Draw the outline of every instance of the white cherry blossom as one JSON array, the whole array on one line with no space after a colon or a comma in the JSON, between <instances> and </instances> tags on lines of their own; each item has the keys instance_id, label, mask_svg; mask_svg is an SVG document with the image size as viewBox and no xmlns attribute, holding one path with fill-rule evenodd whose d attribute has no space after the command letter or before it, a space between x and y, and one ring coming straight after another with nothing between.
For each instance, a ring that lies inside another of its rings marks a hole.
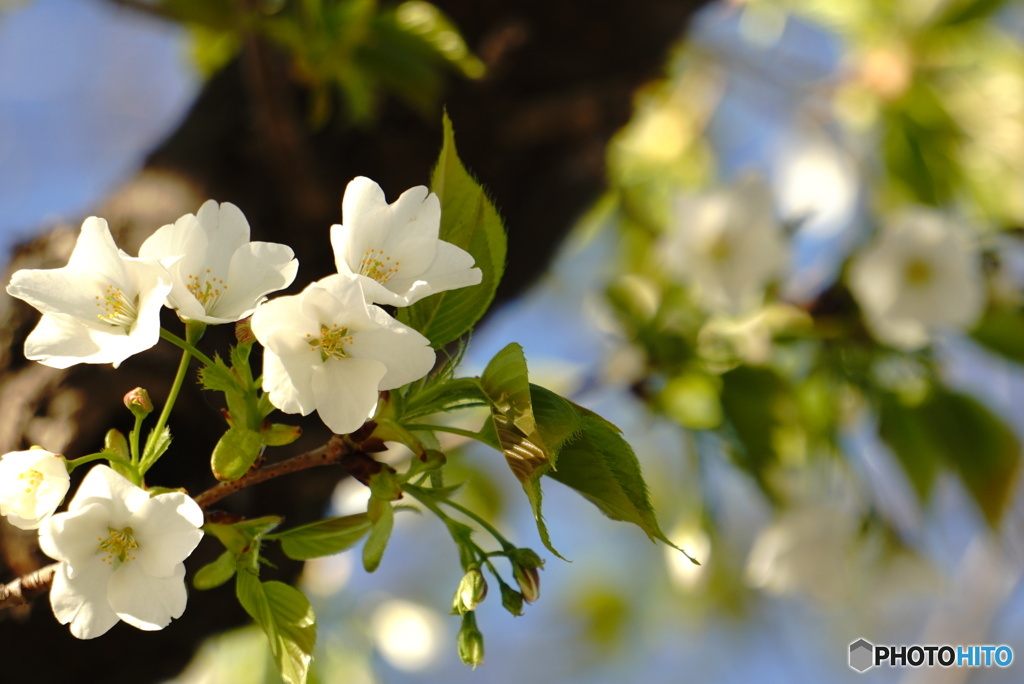
<instances>
[{"instance_id":1,"label":"white cherry blossom","mask_svg":"<svg viewBox=\"0 0 1024 684\"><path fill-rule=\"evenodd\" d=\"M187 599L183 562L197 546L202 536L203 512L192 499L180 492L152 495L104 465L96 465L88 472L65 513L59 513L46 520L39 530L39 544L44 553L61 562L54 576L49 598L55 615L61 624L69 624L72 635L81 639L90 639L104 634L120 620L142 630L160 630L184 612Z\"/></svg>"},{"instance_id":2,"label":"white cherry blossom","mask_svg":"<svg viewBox=\"0 0 1024 684\"><path fill-rule=\"evenodd\" d=\"M660 255L667 272L691 288L694 298L704 307L712 311L729 314L741 313L763 303L765 287L784 274L788 260L786 245L774 207L771 193L761 176L748 173L731 185L702 194L679 196L674 202L672 223L665 238L659 245Z\"/></svg>"},{"instance_id":3,"label":"white cherry blossom","mask_svg":"<svg viewBox=\"0 0 1024 684\"><path fill-rule=\"evenodd\" d=\"M374 303L397 306L407 306L431 294L478 284L482 278L481 269L473 267L474 259L468 252L439 238L441 208L438 197L423 186L412 187L389 205L379 184L365 177L357 177L348 184L342 202L343 224L331 227L331 240L338 272L343 275L354 274L360 278L368 300Z\"/></svg>"},{"instance_id":4,"label":"white cherry blossom","mask_svg":"<svg viewBox=\"0 0 1024 684\"><path fill-rule=\"evenodd\" d=\"M58 455L38 447L27 450L11 452L0 456L0 515L6 516L9 522L16 527L27 530L38 528L43 520L52 514L63 501L71 483L64 460Z\"/></svg>"},{"instance_id":5,"label":"white cherry blossom","mask_svg":"<svg viewBox=\"0 0 1024 684\"><path fill-rule=\"evenodd\" d=\"M358 429L374 410L381 390L399 387L425 375L433 365L436 356L424 336L394 319L379 307L366 303L360 279L352 275L333 275L312 284L299 295L280 297L260 305L251 319L252 332L264 347L263 387L273 405L285 412L306 415L316 410L326 425L338 435Z\"/></svg>"},{"instance_id":6,"label":"white cherry blossom","mask_svg":"<svg viewBox=\"0 0 1024 684\"><path fill-rule=\"evenodd\" d=\"M25 342L25 357L51 367L66 368L79 363L111 363L116 367L127 358L155 345L159 338L160 325L159 316L163 303L171 289L171 280L165 268L157 261L130 257L116 247L105 220L92 216L83 223L80 234L67 266L54 269L23 269L14 273L7 287L8 293L27 302L44 314Z\"/></svg>"},{"instance_id":7,"label":"white cherry blossom","mask_svg":"<svg viewBox=\"0 0 1024 684\"><path fill-rule=\"evenodd\" d=\"M207 200L195 215L187 214L172 224L162 226L140 246L140 257L161 259L171 275L174 284L166 303L184 319L216 324L233 322L249 316L268 293L285 288L293 282L299 266L291 248L281 244L265 242L249 242L250 227L243 213L234 204Z\"/></svg>"},{"instance_id":8,"label":"white cherry blossom","mask_svg":"<svg viewBox=\"0 0 1024 684\"><path fill-rule=\"evenodd\" d=\"M880 341L905 350L919 349L929 343L934 333L943 328L964 329L972 325L982 313L985 297L979 254L965 228L952 218L936 210L916 206L895 214L881 229L879 234L850 264L849 285L863 312L869 328Z\"/></svg>"}]
</instances>

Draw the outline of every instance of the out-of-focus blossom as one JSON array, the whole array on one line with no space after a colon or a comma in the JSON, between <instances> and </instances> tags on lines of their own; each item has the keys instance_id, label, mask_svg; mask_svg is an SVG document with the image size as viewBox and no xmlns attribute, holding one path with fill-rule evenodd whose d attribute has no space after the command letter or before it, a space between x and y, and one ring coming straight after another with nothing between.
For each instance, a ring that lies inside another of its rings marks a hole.
<instances>
[{"instance_id":1,"label":"out-of-focus blossom","mask_svg":"<svg viewBox=\"0 0 1024 684\"><path fill-rule=\"evenodd\" d=\"M870 330L880 341L905 350L919 349L929 343L934 333L942 328L965 329L977 320L984 307L984 287L977 248L961 225L946 214L928 208L911 208L898 213L882 227L880 234L850 263L849 286L861 307Z\"/></svg>"},{"instance_id":2,"label":"out-of-focus blossom","mask_svg":"<svg viewBox=\"0 0 1024 684\"><path fill-rule=\"evenodd\" d=\"M667 272L689 287L698 303L712 311L735 315L763 303L765 288L784 274L788 260L785 240L776 215L770 190L759 175L743 175L732 185L703 194L678 197L674 203L672 224L665 239L659 245L661 259Z\"/></svg>"},{"instance_id":3,"label":"out-of-focus blossom","mask_svg":"<svg viewBox=\"0 0 1024 684\"><path fill-rule=\"evenodd\" d=\"M69 488L70 480L64 460L58 455L40 448L7 453L0 457L0 515L6 516L9 522L18 528L29 530L38 528L44 519L50 516L62 502Z\"/></svg>"}]
</instances>

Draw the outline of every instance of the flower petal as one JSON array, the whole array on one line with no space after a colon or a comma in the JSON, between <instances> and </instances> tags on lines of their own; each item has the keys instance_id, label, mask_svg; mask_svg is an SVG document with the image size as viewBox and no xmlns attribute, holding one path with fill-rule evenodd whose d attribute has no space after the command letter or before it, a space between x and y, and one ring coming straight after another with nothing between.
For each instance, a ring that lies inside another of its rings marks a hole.
<instances>
[{"instance_id":1,"label":"flower petal","mask_svg":"<svg viewBox=\"0 0 1024 684\"><path fill-rule=\"evenodd\" d=\"M141 564L134 562L127 562L116 568L109 584L109 605L121 620L141 630L154 631L166 627L173 619L181 616L187 604L187 592L184 582L185 568L181 562L173 568L171 574L165 577L154 577L147 574Z\"/></svg>"},{"instance_id":2,"label":"flower petal","mask_svg":"<svg viewBox=\"0 0 1024 684\"><path fill-rule=\"evenodd\" d=\"M164 493L151 498L135 511L133 522L134 537L139 545L137 559L132 563L138 563L147 575L159 577L170 576L176 565L187 559L204 535L199 528L203 525L204 517L202 511L193 499L182 493Z\"/></svg>"},{"instance_id":3,"label":"flower petal","mask_svg":"<svg viewBox=\"0 0 1024 684\"><path fill-rule=\"evenodd\" d=\"M113 573L110 567L97 560L82 568L73 578L69 574L68 563L62 563L56 571L50 591L50 603L55 616L60 624L69 624L72 635L80 639L92 639L105 633L118 622L118 617L107 600L107 590Z\"/></svg>"},{"instance_id":4,"label":"flower petal","mask_svg":"<svg viewBox=\"0 0 1024 684\"><path fill-rule=\"evenodd\" d=\"M384 364L370 358L347 358L326 362L314 370L311 386L320 419L336 434L348 434L363 425L375 408L379 397L378 385L387 370Z\"/></svg>"},{"instance_id":5,"label":"flower petal","mask_svg":"<svg viewBox=\"0 0 1024 684\"><path fill-rule=\"evenodd\" d=\"M353 359L376 359L386 367L387 371L380 379L377 389L392 389L406 384L423 376L430 371L436 360L436 354L430 346L429 340L416 331L390 317L381 309L373 306L373 313L381 325L380 329L363 331L353 336L353 342L346 347Z\"/></svg>"},{"instance_id":6,"label":"flower petal","mask_svg":"<svg viewBox=\"0 0 1024 684\"><path fill-rule=\"evenodd\" d=\"M96 502L83 506L77 507L74 512L59 513L44 521L39 527L39 544L42 551L51 558L69 562L71 576L76 575L80 567L88 565L97 555L99 542L108 536L110 522L109 509L100 502Z\"/></svg>"}]
</instances>

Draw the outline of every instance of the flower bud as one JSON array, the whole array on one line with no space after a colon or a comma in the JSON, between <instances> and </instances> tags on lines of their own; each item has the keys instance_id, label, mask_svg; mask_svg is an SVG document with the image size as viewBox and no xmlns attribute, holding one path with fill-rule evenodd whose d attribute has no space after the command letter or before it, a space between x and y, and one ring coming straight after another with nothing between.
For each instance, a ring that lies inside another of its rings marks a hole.
<instances>
[{"instance_id":1,"label":"flower bud","mask_svg":"<svg viewBox=\"0 0 1024 684\"><path fill-rule=\"evenodd\" d=\"M126 407L138 418L143 418L148 415L153 411L154 407L147 390L141 387L137 387L126 394L123 400Z\"/></svg>"},{"instance_id":2,"label":"flower bud","mask_svg":"<svg viewBox=\"0 0 1024 684\"><path fill-rule=\"evenodd\" d=\"M241 345L246 345L250 346L256 342L256 338L252 330L251 323L251 317L247 317L236 322L235 327L235 335L237 342Z\"/></svg>"},{"instance_id":3,"label":"flower bud","mask_svg":"<svg viewBox=\"0 0 1024 684\"><path fill-rule=\"evenodd\" d=\"M476 624L475 613L471 611L464 614L462 625L457 637L458 654L463 663L474 668L483 663L484 651L483 636Z\"/></svg>"},{"instance_id":4,"label":"flower bud","mask_svg":"<svg viewBox=\"0 0 1024 684\"><path fill-rule=\"evenodd\" d=\"M518 617L523 614L522 607L523 609L524 598L522 594L503 582L502 581L501 586L502 606L514 616Z\"/></svg>"},{"instance_id":5,"label":"flower bud","mask_svg":"<svg viewBox=\"0 0 1024 684\"><path fill-rule=\"evenodd\" d=\"M532 603L539 599L540 594L538 569L543 566L544 562L532 549L516 549L509 555L513 568L513 575L526 602Z\"/></svg>"},{"instance_id":6,"label":"flower bud","mask_svg":"<svg viewBox=\"0 0 1024 684\"><path fill-rule=\"evenodd\" d=\"M488 587L484 576L479 567L474 565L465 573L453 598L452 613L464 614L469 611L473 611L486 596Z\"/></svg>"}]
</instances>

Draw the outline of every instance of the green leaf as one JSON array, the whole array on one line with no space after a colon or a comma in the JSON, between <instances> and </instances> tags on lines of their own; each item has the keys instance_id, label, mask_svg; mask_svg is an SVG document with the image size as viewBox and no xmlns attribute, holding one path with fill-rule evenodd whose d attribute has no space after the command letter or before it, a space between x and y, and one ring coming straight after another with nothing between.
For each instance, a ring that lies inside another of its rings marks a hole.
<instances>
[{"instance_id":1,"label":"green leaf","mask_svg":"<svg viewBox=\"0 0 1024 684\"><path fill-rule=\"evenodd\" d=\"M242 427L235 426L228 429L215 446L211 459L211 468L215 477L219 480L226 481L233 481L243 476L252 466L262 453L264 445L262 435L258 432Z\"/></svg>"},{"instance_id":2,"label":"green leaf","mask_svg":"<svg viewBox=\"0 0 1024 684\"><path fill-rule=\"evenodd\" d=\"M483 391L477 378L457 378L433 384L409 397L402 415L403 421L467 405L477 405L483 402L487 402L487 398Z\"/></svg>"},{"instance_id":3,"label":"green leaf","mask_svg":"<svg viewBox=\"0 0 1024 684\"><path fill-rule=\"evenodd\" d=\"M279 540L283 551L290 559L303 560L335 554L351 547L370 531L372 524L365 512L347 516L331 518L311 523L267 536L267 538Z\"/></svg>"},{"instance_id":4,"label":"green leaf","mask_svg":"<svg viewBox=\"0 0 1024 684\"><path fill-rule=\"evenodd\" d=\"M257 576L247 571L242 571L237 574L236 594L240 603L245 610L266 633L271 652L283 680L288 684L302 684L306 682L316 638L316 621L308 599L299 590L278 581L261 582Z\"/></svg>"},{"instance_id":5,"label":"green leaf","mask_svg":"<svg viewBox=\"0 0 1024 684\"><path fill-rule=\"evenodd\" d=\"M479 380L480 385L496 412L502 415L524 434L529 435L536 433L536 423L534 419L527 363L521 346L513 341L495 355L488 364Z\"/></svg>"},{"instance_id":6,"label":"green leaf","mask_svg":"<svg viewBox=\"0 0 1024 684\"><path fill-rule=\"evenodd\" d=\"M512 342L503 349L489 362L480 379L480 385L492 405L491 421L502 451L510 468L522 485L530 503L542 542L554 554L562 557L553 546L542 515L542 497L540 477L555 466L555 455L548 451L535 420L526 362L521 346Z\"/></svg>"},{"instance_id":7,"label":"green leaf","mask_svg":"<svg viewBox=\"0 0 1024 684\"><path fill-rule=\"evenodd\" d=\"M199 569L193 579L193 585L196 589L203 590L213 589L225 583L233 577L237 568L237 555L230 550L226 550L214 561Z\"/></svg>"},{"instance_id":8,"label":"green leaf","mask_svg":"<svg viewBox=\"0 0 1024 684\"><path fill-rule=\"evenodd\" d=\"M973 339L988 349L1020 364L1024 364L1024 314L1014 310L1003 309L988 312L971 333Z\"/></svg>"},{"instance_id":9,"label":"green leaf","mask_svg":"<svg viewBox=\"0 0 1024 684\"><path fill-rule=\"evenodd\" d=\"M363 549L362 557L364 568L367 572L374 572L379 566L393 528L394 520L394 510L390 502L375 498L371 498L368 505L367 516L373 523Z\"/></svg>"},{"instance_id":10,"label":"green leaf","mask_svg":"<svg viewBox=\"0 0 1024 684\"><path fill-rule=\"evenodd\" d=\"M580 410L580 432L562 446L558 456L558 469L549 472L548 476L574 489L593 503L609 518L638 525L652 540L656 539L673 546L658 524L635 453L616 427L596 414Z\"/></svg>"},{"instance_id":11,"label":"green leaf","mask_svg":"<svg viewBox=\"0 0 1024 684\"><path fill-rule=\"evenodd\" d=\"M451 123L446 113L443 120L444 140L439 159L432 176L431 189L439 196L442 212L439 238L469 251L482 273L482 282L477 285L434 294L398 311L398 319L417 330L430 339L432 346L439 348L465 334L484 315L492 300L505 268L506 238L502 222L494 206L481 187L468 173L458 158Z\"/></svg>"}]
</instances>

